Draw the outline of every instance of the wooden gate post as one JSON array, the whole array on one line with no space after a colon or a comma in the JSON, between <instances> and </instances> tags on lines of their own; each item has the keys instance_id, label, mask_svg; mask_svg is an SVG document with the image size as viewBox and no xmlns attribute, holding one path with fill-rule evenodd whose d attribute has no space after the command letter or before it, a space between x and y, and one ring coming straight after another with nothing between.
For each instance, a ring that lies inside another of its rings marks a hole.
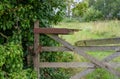
<instances>
[{"instance_id":1,"label":"wooden gate post","mask_svg":"<svg viewBox=\"0 0 120 79\"><path fill-rule=\"evenodd\" d=\"M40 60L39 62L40 58L39 50L38 52L37 50L39 46L39 33L34 33L34 51L33 55L34 53L33 58L34 69L37 73L37 79L40 79L40 73L39 64ZM34 24L34 28L39 28L39 21L36 21Z\"/></svg>"}]
</instances>

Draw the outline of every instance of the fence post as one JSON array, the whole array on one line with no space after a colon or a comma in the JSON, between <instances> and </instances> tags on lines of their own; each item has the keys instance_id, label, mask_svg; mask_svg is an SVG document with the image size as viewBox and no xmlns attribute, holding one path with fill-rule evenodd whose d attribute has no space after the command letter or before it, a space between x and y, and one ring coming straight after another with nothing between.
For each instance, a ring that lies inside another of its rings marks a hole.
<instances>
[{"instance_id":1,"label":"fence post","mask_svg":"<svg viewBox=\"0 0 120 79\"><path fill-rule=\"evenodd\" d=\"M37 73L37 79L40 79L40 73L39 64L40 60L39 62L40 58L39 50L38 52L37 50L39 46L39 34L38 33L34 33L34 54L33 59L34 69ZM34 22L34 28L39 28L39 21L35 21L37 22Z\"/></svg>"}]
</instances>

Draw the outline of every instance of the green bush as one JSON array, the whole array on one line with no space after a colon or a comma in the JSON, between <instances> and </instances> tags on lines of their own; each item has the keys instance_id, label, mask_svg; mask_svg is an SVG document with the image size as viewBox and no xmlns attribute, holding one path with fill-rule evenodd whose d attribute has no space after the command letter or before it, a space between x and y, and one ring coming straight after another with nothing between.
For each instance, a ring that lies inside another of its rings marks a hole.
<instances>
[{"instance_id":1,"label":"green bush","mask_svg":"<svg viewBox=\"0 0 120 79\"><path fill-rule=\"evenodd\" d=\"M86 11L88 7L88 6L87 2L81 2L75 6L72 10L74 16L78 17L82 17L83 15Z\"/></svg>"},{"instance_id":2,"label":"green bush","mask_svg":"<svg viewBox=\"0 0 120 79\"><path fill-rule=\"evenodd\" d=\"M86 12L84 13L83 17L83 21L96 21L102 19L102 14L99 10L95 10L93 7L89 7L91 8L88 8Z\"/></svg>"},{"instance_id":3,"label":"green bush","mask_svg":"<svg viewBox=\"0 0 120 79\"><path fill-rule=\"evenodd\" d=\"M13 51L14 49L10 47L7 52L11 52L9 57L9 55L8 55L0 59L1 63L0 62L1 67L5 67L5 68L1 70L0 75L1 75L0 77L4 77L5 75L4 71L9 73L9 78L6 77L7 79L11 78L12 79L17 79L15 78L22 79L26 78L29 76L30 78L27 79L29 79L32 77L27 73L27 71L23 71L23 67L27 69L28 67L26 63L26 60L24 59L24 66L22 61L28 54L27 47L28 46L33 45L34 38L33 34L34 22L38 19L40 23L40 27L45 27L43 28L50 27L51 27L52 24L55 24L59 22L63 18L64 12L65 4L64 0L24 0L3 0L1 1L0 2L0 17L3 19L0 19L0 44L4 44L8 42L14 41L14 43L18 44L18 43L22 44L23 50L24 58L23 56L19 58L17 54L19 51L19 50L16 50L17 52L13 52L14 54L12 54L11 50ZM60 54L56 54L43 52L42 54L41 52L41 61L58 61L53 57L56 57ZM52 46L56 46L57 44L49 38L44 35L40 36L40 42L43 44L41 45ZM48 79L50 78L46 76L46 71L44 68L41 74L43 79ZM51 71L51 69L47 72L50 74L50 73L54 73L55 70ZM0 51L1 53L1 58L4 53L2 53L6 50L3 50L3 52ZM5 61L6 57L11 60L6 60ZM18 73L20 73L19 78L18 77ZM28 74L28 76L24 75L25 74L23 73ZM32 67L33 63L32 63L30 67ZM31 73L30 75L35 75L30 72ZM64 74L64 72L61 72L60 70L60 72ZM0 47L3 48L4 48L4 46ZM3 66L3 64L5 65L7 66ZM4 79L4 78L0 78L0 79ZM15 49L17 47L16 45ZM18 58L16 58L17 56ZM18 63L19 61L19 65ZM48 75L50 76L52 75ZM45 58L42 58L43 57Z\"/></svg>"},{"instance_id":4,"label":"green bush","mask_svg":"<svg viewBox=\"0 0 120 79\"><path fill-rule=\"evenodd\" d=\"M35 72L31 69L23 69L23 54L22 47L20 45L16 45L13 43L9 43L5 45L0 45L0 79L36 79L36 77Z\"/></svg>"},{"instance_id":5,"label":"green bush","mask_svg":"<svg viewBox=\"0 0 120 79\"><path fill-rule=\"evenodd\" d=\"M118 8L120 5L120 0L88 0L89 5L90 7L93 6L96 8L94 9L101 11L103 15L104 20L106 19L110 20L108 19L120 19L118 15L120 10L120 8Z\"/></svg>"},{"instance_id":6,"label":"green bush","mask_svg":"<svg viewBox=\"0 0 120 79\"><path fill-rule=\"evenodd\" d=\"M103 69L99 68L97 69L91 73L86 76L85 78L88 79L120 79L118 77Z\"/></svg>"}]
</instances>

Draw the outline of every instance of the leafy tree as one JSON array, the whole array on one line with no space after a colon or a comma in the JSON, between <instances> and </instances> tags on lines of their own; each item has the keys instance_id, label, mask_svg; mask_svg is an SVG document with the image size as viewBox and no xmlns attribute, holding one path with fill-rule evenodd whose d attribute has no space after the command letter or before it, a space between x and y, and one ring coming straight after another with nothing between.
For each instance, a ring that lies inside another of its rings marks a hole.
<instances>
[{"instance_id":1,"label":"leafy tree","mask_svg":"<svg viewBox=\"0 0 120 79\"><path fill-rule=\"evenodd\" d=\"M107 19L111 19L118 18L119 20L120 16L119 14L120 12L120 7L119 9L120 4L120 0L91 0L93 1L89 0L89 4L90 6L94 6L96 10L97 10L101 11L104 17L103 18Z\"/></svg>"},{"instance_id":2,"label":"leafy tree","mask_svg":"<svg viewBox=\"0 0 120 79\"><path fill-rule=\"evenodd\" d=\"M86 2L79 2L81 3L77 4L76 5L73 9L73 15L78 17L79 15L81 18L86 11L88 7L88 3Z\"/></svg>"},{"instance_id":3,"label":"leafy tree","mask_svg":"<svg viewBox=\"0 0 120 79\"><path fill-rule=\"evenodd\" d=\"M84 14L82 19L85 21L96 21L102 19L102 13L98 10L94 9L94 7L89 7L91 8L88 8Z\"/></svg>"}]
</instances>

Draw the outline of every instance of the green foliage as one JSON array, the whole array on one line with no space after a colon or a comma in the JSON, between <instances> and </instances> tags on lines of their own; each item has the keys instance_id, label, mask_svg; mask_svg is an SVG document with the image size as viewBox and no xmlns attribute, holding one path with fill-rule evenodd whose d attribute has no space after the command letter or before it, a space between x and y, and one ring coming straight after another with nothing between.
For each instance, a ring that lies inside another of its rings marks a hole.
<instances>
[{"instance_id":1,"label":"green foliage","mask_svg":"<svg viewBox=\"0 0 120 79\"><path fill-rule=\"evenodd\" d=\"M70 70L69 69L65 69L57 68L44 68L46 69L42 69L40 70L45 72L40 72L44 74L45 75L41 75L42 77L42 79L69 79L70 77L70 73L66 72Z\"/></svg>"},{"instance_id":2,"label":"green foliage","mask_svg":"<svg viewBox=\"0 0 120 79\"><path fill-rule=\"evenodd\" d=\"M22 60L26 61L23 58L24 55L24 57L28 54L27 47L28 46L33 45L33 30L34 22L37 20L41 21L40 22L40 27L51 27L52 24L55 24L62 20L63 16L65 11L64 12L65 5L64 0L24 0L3 0L1 1L0 2L0 18L3 18L1 19L0 20L0 43L2 44L6 43L13 42L16 44L22 44L23 50L22 48L18 49L12 49L10 45L8 48L8 52L10 52L12 50L16 50L15 54L10 53L8 57L8 54L6 57L11 60L5 61L4 57L0 59L2 62L0 65L6 64L4 65L6 65L4 69L7 69L5 70L1 70L0 74L2 79L5 79L3 78L6 73L3 71L11 73L9 74L9 78L12 79L34 79L35 77L35 73L31 71L27 72L27 70L23 70L23 67L26 68L26 65L24 61L23 63ZM61 61L60 58L61 57L60 54L56 54L43 52L42 54L41 52L41 61ZM44 35L41 35L40 40L40 41L42 45L53 46L60 45L54 42L56 41L51 40L51 39ZM53 72L57 69L53 69L52 72L51 69L48 69L49 76L53 75L52 74L62 76L60 78L65 79L66 77L66 76L63 78L62 75L66 73L61 71L57 74L56 74ZM43 79L47 79L50 77L45 76L46 74L46 69L43 69L41 74ZM16 54L22 50L24 52L22 57ZM66 54L62 61L68 61L65 58L67 56ZM59 57L59 60L56 58L51 58L54 57ZM25 65L22 64L24 63ZM18 75L19 72L19 77ZM15 47L17 47L16 45ZM3 46L2 48L4 48ZM19 61L19 65L18 63ZM51 74L49 73L53 73ZM27 77L26 75L27 73ZM1 54L2 56L2 53ZM17 58L18 57L20 58Z\"/></svg>"},{"instance_id":3,"label":"green foliage","mask_svg":"<svg viewBox=\"0 0 120 79\"><path fill-rule=\"evenodd\" d=\"M0 79L35 79L36 75L35 76L35 72L30 69L23 69L23 54L22 47L19 45L18 44L16 45L13 43L9 43L5 45L0 45L0 51L1 49L0 54ZM34 76L31 76L32 75Z\"/></svg>"},{"instance_id":4,"label":"green foliage","mask_svg":"<svg viewBox=\"0 0 120 79\"><path fill-rule=\"evenodd\" d=\"M83 20L86 21L86 17L88 20L89 17L89 22L91 20L92 21L101 20L101 18L105 20L107 19L111 19L109 20L114 19L120 19L120 8L118 8L120 5L120 0L85 0L83 1L78 4L77 4L75 8L73 8L73 15L74 15L78 17L79 15L81 19L81 17L85 19ZM98 13L95 13L96 12ZM87 17L88 15L88 18Z\"/></svg>"},{"instance_id":5,"label":"green foliage","mask_svg":"<svg viewBox=\"0 0 120 79\"><path fill-rule=\"evenodd\" d=\"M0 28L5 29L3 30L8 29L14 27L15 22L17 22L17 20L21 23L18 23L22 26L19 26L23 29L29 28L30 26L30 22L32 22L36 20L36 19L40 19L41 23L45 25L47 24L47 25L52 23L56 23L56 22L60 21L61 16L59 16L63 14L62 9L64 6L63 2L59 0L60 1L56 0L52 1L53 0L45 0L47 1L40 0L42 1L36 0L28 0L24 1L20 0L22 1L16 0L17 1L8 0L4 0L0 2L1 8L0 15L2 19L1 19L0 24L3 26L0 26ZM54 10L58 9L58 11L57 12ZM6 17L3 16L7 15L6 16ZM2 27L5 26L7 27ZM2 7L3 5L3 9ZM12 18L9 18L10 17ZM57 18L59 19L56 19Z\"/></svg>"},{"instance_id":6,"label":"green foliage","mask_svg":"<svg viewBox=\"0 0 120 79\"><path fill-rule=\"evenodd\" d=\"M83 19L85 21L96 21L101 19L102 17L102 13L98 10L97 10L92 7L90 7L90 9L89 7L85 13L84 12Z\"/></svg>"},{"instance_id":7,"label":"green foliage","mask_svg":"<svg viewBox=\"0 0 120 79\"><path fill-rule=\"evenodd\" d=\"M82 17L83 15L86 11L88 7L88 3L86 2L80 2L80 3L76 5L73 9L73 15L79 17L77 16Z\"/></svg>"},{"instance_id":8,"label":"green foliage","mask_svg":"<svg viewBox=\"0 0 120 79\"><path fill-rule=\"evenodd\" d=\"M37 20L40 20L40 23L41 27L49 27L51 24L59 22L62 18L63 13L64 14L63 10L65 6L64 7L64 2L60 0L45 0L47 1L41 0L28 0L24 1L20 0L13 1L15 0L4 0L0 1L0 18L3 18L1 19L0 20L0 31L2 31L5 35L10 36L14 35L12 33L14 32L18 33L17 32L21 31L22 40L24 41L28 41L30 43L32 40L33 42L33 22ZM6 35L10 33L11 32L11 35ZM7 33L7 30L9 30L9 33Z\"/></svg>"},{"instance_id":9,"label":"green foliage","mask_svg":"<svg viewBox=\"0 0 120 79\"><path fill-rule=\"evenodd\" d=\"M94 79L92 78L97 79L120 79L118 77L110 73L105 70L99 68L97 69L96 70L85 77L87 79ZM94 73L94 74L93 75L93 73ZM103 75L103 73L104 73L104 74Z\"/></svg>"},{"instance_id":10,"label":"green foliage","mask_svg":"<svg viewBox=\"0 0 120 79\"><path fill-rule=\"evenodd\" d=\"M120 5L120 0L89 0L89 3L90 7L93 6L96 8L94 9L101 11L104 17L104 19L116 19L114 18L120 19L120 14L119 16L120 10L120 8L118 8Z\"/></svg>"}]
</instances>

